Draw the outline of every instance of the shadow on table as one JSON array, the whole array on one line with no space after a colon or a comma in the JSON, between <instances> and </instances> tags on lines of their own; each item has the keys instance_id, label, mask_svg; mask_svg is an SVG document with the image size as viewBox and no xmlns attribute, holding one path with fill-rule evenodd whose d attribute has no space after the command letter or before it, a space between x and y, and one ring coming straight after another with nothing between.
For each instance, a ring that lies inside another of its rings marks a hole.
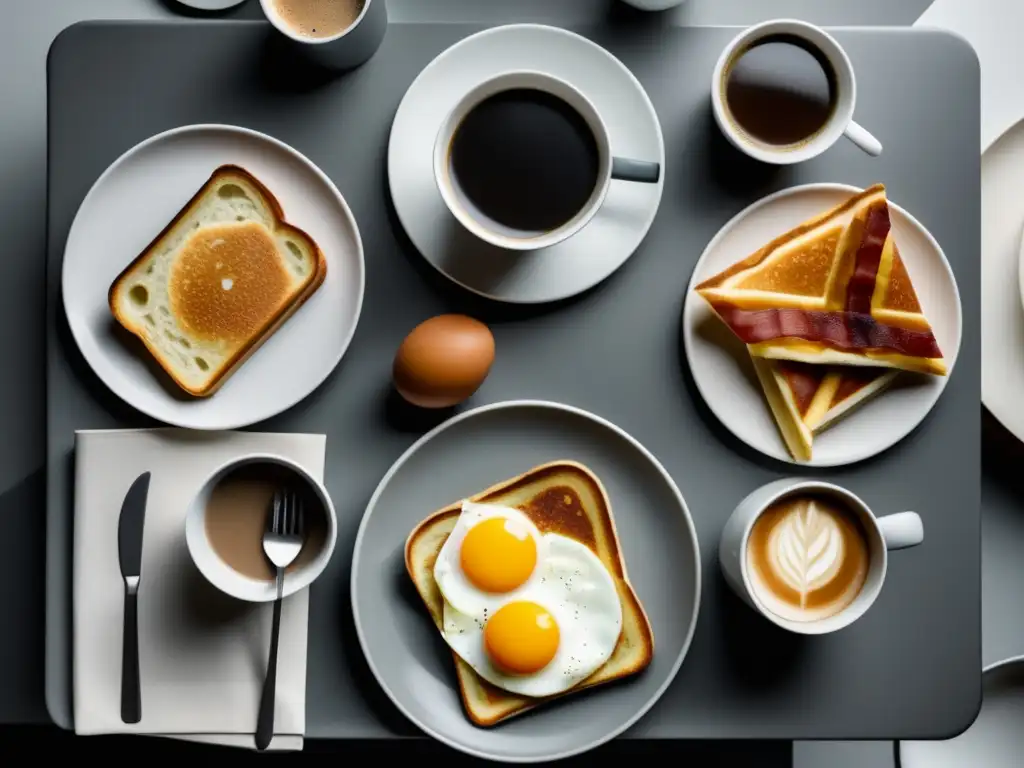
<instances>
[{"instance_id":1,"label":"shadow on table","mask_svg":"<svg viewBox=\"0 0 1024 768\"><path fill-rule=\"evenodd\" d=\"M1024 465L1024 445L1000 423L986 408L982 407L982 447L981 464L984 477L1000 486L1005 492L1024 501L1024 474L1021 470Z\"/></svg>"},{"instance_id":2,"label":"shadow on table","mask_svg":"<svg viewBox=\"0 0 1024 768\"><path fill-rule=\"evenodd\" d=\"M792 768L792 746L791 742L763 741L722 742L718 741L637 741L620 739L585 755L558 762L559 767L591 766L601 757L613 760L639 760L704 768ZM197 757L244 756L243 752L226 747L192 744L164 738L129 736L97 736L81 738L52 726L0 727L0 739L6 749L23 750L37 760L66 754L72 749L77 759L145 758L159 755L163 759L185 759ZM468 757L441 744L424 738L387 740L307 740L303 752L320 754L335 753L343 755L347 764L360 765L365 761L397 760L418 764L425 760L443 759L446 766L492 766L496 763Z\"/></svg>"},{"instance_id":3,"label":"shadow on table","mask_svg":"<svg viewBox=\"0 0 1024 768\"><path fill-rule=\"evenodd\" d=\"M4 631L0 645L0 723L9 719L48 720L43 696L44 680L45 621L44 616L45 594L45 473L42 467L0 493L0 518L4 530L0 538L0 560L4 565L4 586L0 594L4 596L4 622L12 631Z\"/></svg>"},{"instance_id":4,"label":"shadow on table","mask_svg":"<svg viewBox=\"0 0 1024 768\"><path fill-rule=\"evenodd\" d=\"M740 599L727 584L719 569L707 587L715 593L710 599L720 606L722 630L718 635L727 673L733 678L732 685L754 693L773 690L800 675L799 668L807 657L809 649L806 637L785 631L768 621Z\"/></svg>"}]
</instances>

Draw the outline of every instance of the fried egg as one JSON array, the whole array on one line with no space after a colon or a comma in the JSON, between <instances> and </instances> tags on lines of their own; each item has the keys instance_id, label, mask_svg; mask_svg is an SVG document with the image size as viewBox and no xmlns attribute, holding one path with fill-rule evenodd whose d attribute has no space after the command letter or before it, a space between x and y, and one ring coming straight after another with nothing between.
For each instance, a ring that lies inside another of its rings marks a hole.
<instances>
[{"instance_id":1,"label":"fried egg","mask_svg":"<svg viewBox=\"0 0 1024 768\"><path fill-rule=\"evenodd\" d=\"M444 599L443 636L453 651L487 681L504 690L531 697L543 697L563 692L582 682L605 663L614 651L622 628L622 609L614 579L595 553L579 541L554 533L541 533L525 514L512 508L465 502L458 522L439 553L434 570L434 578Z\"/></svg>"}]
</instances>

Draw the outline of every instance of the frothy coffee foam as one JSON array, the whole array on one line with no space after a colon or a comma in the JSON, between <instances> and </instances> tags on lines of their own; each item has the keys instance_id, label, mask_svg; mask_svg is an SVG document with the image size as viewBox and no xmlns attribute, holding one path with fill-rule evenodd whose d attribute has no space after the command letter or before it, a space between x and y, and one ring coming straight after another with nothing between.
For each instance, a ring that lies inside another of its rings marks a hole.
<instances>
[{"instance_id":1,"label":"frothy coffee foam","mask_svg":"<svg viewBox=\"0 0 1024 768\"><path fill-rule=\"evenodd\" d=\"M869 556L867 541L860 524L852 512L825 498L814 496L796 496L777 502L763 513L752 528L747 549L747 562L752 588L757 598L767 609L783 618L794 621L816 621L838 613L854 602L866 579Z\"/></svg>"},{"instance_id":2,"label":"frothy coffee foam","mask_svg":"<svg viewBox=\"0 0 1024 768\"><path fill-rule=\"evenodd\" d=\"M294 32L302 37L319 38L332 37L342 32L353 24L363 11L366 0L275 0L274 6L283 23Z\"/></svg>"}]
</instances>

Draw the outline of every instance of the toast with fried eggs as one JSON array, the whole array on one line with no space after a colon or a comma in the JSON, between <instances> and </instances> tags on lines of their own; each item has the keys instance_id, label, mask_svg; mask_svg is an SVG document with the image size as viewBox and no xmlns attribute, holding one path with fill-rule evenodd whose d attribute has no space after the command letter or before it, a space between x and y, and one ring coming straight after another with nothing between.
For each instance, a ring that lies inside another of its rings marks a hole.
<instances>
[{"instance_id":1,"label":"toast with fried eggs","mask_svg":"<svg viewBox=\"0 0 1024 768\"><path fill-rule=\"evenodd\" d=\"M650 664L654 651L654 638L650 622L629 580L607 494L598 478L586 466L570 461L558 461L537 467L474 495L467 501L514 508L524 513L541 532L558 534L584 544L595 554L614 582L622 610L621 632L608 660L582 682L555 696L536 698L515 694L487 682L454 651L455 669L463 705L470 720L479 726L492 726L554 698L638 674ZM411 532L405 547L406 568L435 625L444 634L445 601L434 577L434 567L445 543L462 514L461 500L433 513Z\"/></svg>"},{"instance_id":2,"label":"toast with fried eggs","mask_svg":"<svg viewBox=\"0 0 1024 768\"><path fill-rule=\"evenodd\" d=\"M219 167L159 235L115 278L108 295L111 312L118 323L140 340L152 357L182 390L195 397L209 396L316 291L326 278L326 257L309 235L285 221L281 205L265 186L244 168L227 165Z\"/></svg>"}]
</instances>

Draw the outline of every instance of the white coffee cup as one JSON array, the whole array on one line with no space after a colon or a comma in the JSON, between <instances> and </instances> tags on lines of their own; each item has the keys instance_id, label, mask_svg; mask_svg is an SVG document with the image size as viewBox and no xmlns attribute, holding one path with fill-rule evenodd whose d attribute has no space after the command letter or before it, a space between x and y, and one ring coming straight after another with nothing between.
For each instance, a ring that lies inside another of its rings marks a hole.
<instances>
[{"instance_id":1,"label":"white coffee cup","mask_svg":"<svg viewBox=\"0 0 1024 768\"><path fill-rule=\"evenodd\" d=\"M202 574L214 587L235 598L250 602L268 602L276 599L276 586L273 580L254 579L240 573L225 562L213 548L207 536L206 521L207 506L214 488L228 475L236 470L249 465L267 464L282 468L310 491L307 498L320 505L327 526L326 535L322 548L313 559L285 574L282 594L286 597L309 586L325 569L333 553L337 537L337 521L335 509L324 486L303 467L287 458L270 454L250 454L227 462L214 471L203 483L190 505L185 518L185 532L187 547L193 561Z\"/></svg>"},{"instance_id":2,"label":"white coffee cup","mask_svg":"<svg viewBox=\"0 0 1024 768\"><path fill-rule=\"evenodd\" d=\"M888 551L920 545L924 537L923 524L919 515L913 512L902 512L877 518L868 506L852 492L831 483L808 479L781 479L758 488L741 501L728 520L721 535L719 547L719 560L726 581L739 597L766 618L778 626L795 633L807 635L827 634L844 628L863 616L879 596L886 575ZM835 614L814 621L792 621L774 613L761 602L752 586L746 555L750 535L755 523L764 512L776 502L792 496L805 494L830 496L857 517L866 536L869 552L868 574L861 590L850 604Z\"/></svg>"},{"instance_id":3,"label":"white coffee cup","mask_svg":"<svg viewBox=\"0 0 1024 768\"><path fill-rule=\"evenodd\" d=\"M820 155L844 135L868 155L877 156L882 153L882 145L874 136L853 120L857 94L855 74L849 57L837 41L823 29L802 21L783 19L764 22L747 29L735 37L724 49L714 69L711 92L714 117L720 129L731 143L746 154L763 162L780 165L798 163ZM829 63L835 75L835 101L832 113L824 127L806 141L793 146L775 147L751 137L741 130L730 115L726 99L726 81L729 68L742 53L764 39L782 35L796 37L822 54Z\"/></svg>"},{"instance_id":4,"label":"white coffee cup","mask_svg":"<svg viewBox=\"0 0 1024 768\"><path fill-rule=\"evenodd\" d=\"M555 245L581 230L595 215L604 201L613 179L625 182L656 183L660 180L660 164L653 162L614 157L607 128L596 108L578 89L561 79L537 71L510 71L485 80L468 92L455 106L442 123L435 140L433 156L434 176L442 198L453 215L464 228L480 239L500 248L519 251L534 250ZM450 172L450 144L462 121L475 107L488 98L502 92L515 89L532 89L542 91L560 99L583 118L592 132L598 148L598 170L597 179L590 197L572 218L555 228L538 235L518 237L492 227L464 206L455 191Z\"/></svg>"},{"instance_id":5,"label":"white coffee cup","mask_svg":"<svg viewBox=\"0 0 1024 768\"><path fill-rule=\"evenodd\" d=\"M259 0L265 15L272 25L304 55L319 65L339 70L352 69L364 63L374 55L381 44L387 30L388 20L385 0L366 0L359 15L350 26L329 37L317 38L300 35L283 20L277 8L277 0Z\"/></svg>"}]
</instances>

